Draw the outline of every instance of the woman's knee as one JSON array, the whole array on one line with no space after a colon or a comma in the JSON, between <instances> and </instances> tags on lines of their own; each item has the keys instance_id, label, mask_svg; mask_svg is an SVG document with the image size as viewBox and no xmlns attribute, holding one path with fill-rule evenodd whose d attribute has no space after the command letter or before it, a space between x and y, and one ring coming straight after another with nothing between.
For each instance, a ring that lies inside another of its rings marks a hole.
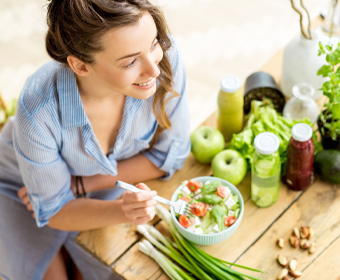
<instances>
[{"instance_id":1,"label":"woman's knee","mask_svg":"<svg viewBox=\"0 0 340 280\"><path fill-rule=\"evenodd\" d=\"M65 256L65 254L62 250L64 249L61 249L56 255L52 261L46 272L44 277L43 280L68 280L67 267Z\"/></svg>"}]
</instances>

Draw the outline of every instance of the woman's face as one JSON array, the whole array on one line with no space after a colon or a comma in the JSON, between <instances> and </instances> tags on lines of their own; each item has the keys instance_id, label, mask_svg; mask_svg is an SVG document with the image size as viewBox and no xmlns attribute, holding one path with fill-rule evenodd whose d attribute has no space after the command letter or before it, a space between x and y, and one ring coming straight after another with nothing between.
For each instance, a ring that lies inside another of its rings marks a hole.
<instances>
[{"instance_id":1,"label":"woman's face","mask_svg":"<svg viewBox=\"0 0 340 280\"><path fill-rule=\"evenodd\" d=\"M135 25L118 28L109 31L103 35L101 42L104 48L104 50L95 54L95 64L91 65L91 75L97 85L106 90L140 99L147 99L155 93L156 89L156 79L160 73L160 71L157 65L162 60L163 52L157 40L157 29L153 19L149 13L145 13Z\"/></svg>"}]
</instances>

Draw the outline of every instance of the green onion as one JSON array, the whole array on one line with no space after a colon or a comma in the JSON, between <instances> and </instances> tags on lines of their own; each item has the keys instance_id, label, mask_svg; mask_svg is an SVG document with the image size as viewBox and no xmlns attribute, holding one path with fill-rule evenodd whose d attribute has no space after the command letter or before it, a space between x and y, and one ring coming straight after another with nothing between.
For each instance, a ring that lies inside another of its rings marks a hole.
<instances>
[{"instance_id":1,"label":"green onion","mask_svg":"<svg viewBox=\"0 0 340 280\"><path fill-rule=\"evenodd\" d=\"M160 250L171 258L188 271L198 277L200 277L200 272L196 271L194 266L186 259L173 247L162 238L161 239L166 242L169 247L169 248L165 246L149 233L148 228L150 228L149 226L141 225L137 225L137 230L143 235L155 246ZM155 233L157 231L153 231L155 235ZM208 279L209 280L212 278Z\"/></svg>"},{"instance_id":2,"label":"green onion","mask_svg":"<svg viewBox=\"0 0 340 280\"><path fill-rule=\"evenodd\" d=\"M237 271L233 269L229 266L227 264L234 266L239 267L253 271L262 272L262 271L256 269L250 268L232 263L227 262L214 257L208 254L199 248L193 243L181 236L175 227L174 223L172 219L171 215L167 209L162 206L158 204L156 207L156 212L158 216L162 218L167 225L179 249L192 266L199 271L200 275L199 279L204 279L237 280L246 280L246 278L254 280L261 280L258 278L256 278Z\"/></svg>"},{"instance_id":3,"label":"green onion","mask_svg":"<svg viewBox=\"0 0 340 280\"><path fill-rule=\"evenodd\" d=\"M177 272L174 268L174 266L169 264L168 259L162 254L155 249L149 241L145 240L141 241L143 242L139 242L139 249L140 251L154 259L169 277L173 280L183 280L183 279Z\"/></svg>"}]
</instances>

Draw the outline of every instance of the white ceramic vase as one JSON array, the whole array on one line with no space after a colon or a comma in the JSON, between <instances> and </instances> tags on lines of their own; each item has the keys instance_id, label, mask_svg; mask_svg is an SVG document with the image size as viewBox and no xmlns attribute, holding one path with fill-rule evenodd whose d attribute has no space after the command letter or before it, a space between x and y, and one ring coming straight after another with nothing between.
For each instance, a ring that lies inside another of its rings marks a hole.
<instances>
[{"instance_id":1,"label":"white ceramic vase","mask_svg":"<svg viewBox=\"0 0 340 280\"><path fill-rule=\"evenodd\" d=\"M318 56L318 51L319 47L318 42L318 37L313 31L312 35L313 39L310 40L301 35L296 36L285 48L283 58L283 64L281 84L282 90L284 95L289 98L293 97L292 90L293 86L300 83L306 83L312 85L315 91L313 99L317 100L321 98L323 94L319 89L322 88L322 84L328 79L321 76L317 76L317 72L326 62L324 55Z\"/></svg>"}]
</instances>

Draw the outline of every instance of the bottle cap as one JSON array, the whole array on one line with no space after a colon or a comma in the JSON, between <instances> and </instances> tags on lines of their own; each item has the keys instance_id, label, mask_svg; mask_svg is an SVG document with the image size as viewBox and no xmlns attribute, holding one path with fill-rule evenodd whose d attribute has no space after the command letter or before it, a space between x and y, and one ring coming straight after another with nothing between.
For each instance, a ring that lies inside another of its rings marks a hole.
<instances>
[{"instance_id":1,"label":"bottle cap","mask_svg":"<svg viewBox=\"0 0 340 280\"><path fill-rule=\"evenodd\" d=\"M230 76L227 76L223 77L220 83L221 88L224 92L229 93L234 93L241 88L241 84L239 80L236 76L228 75Z\"/></svg>"},{"instance_id":2,"label":"bottle cap","mask_svg":"<svg viewBox=\"0 0 340 280\"><path fill-rule=\"evenodd\" d=\"M264 132L259 134L255 137L254 143L255 147L255 148L259 153L264 154L271 154L277 151L279 147L280 143L280 141L278 137L273 133L269 132Z\"/></svg>"},{"instance_id":3,"label":"bottle cap","mask_svg":"<svg viewBox=\"0 0 340 280\"><path fill-rule=\"evenodd\" d=\"M303 123L299 123L295 125L294 125L291 131L293 139L300 142L308 141L312 136L313 132L311 127L307 124Z\"/></svg>"}]
</instances>

